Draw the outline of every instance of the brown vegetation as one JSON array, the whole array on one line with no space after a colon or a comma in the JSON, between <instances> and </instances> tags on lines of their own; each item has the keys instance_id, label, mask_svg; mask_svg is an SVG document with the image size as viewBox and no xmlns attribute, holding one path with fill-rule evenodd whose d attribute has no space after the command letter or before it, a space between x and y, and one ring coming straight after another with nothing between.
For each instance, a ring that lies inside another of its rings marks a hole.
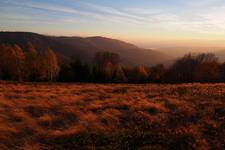
<instances>
[{"instance_id":1,"label":"brown vegetation","mask_svg":"<svg viewBox=\"0 0 225 150\"><path fill-rule=\"evenodd\" d=\"M171 85L148 85L109 84L105 85L101 84L27 84L0 83L0 149L23 149L27 150L34 149L110 149L166 149L170 150L179 149L197 149L201 150L214 149L220 150L225 149L225 84L193 84Z\"/></svg>"},{"instance_id":2,"label":"brown vegetation","mask_svg":"<svg viewBox=\"0 0 225 150\"><path fill-rule=\"evenodd\" d=\"M35 82L47 82L51 81L64 82L76 82L109 83L190 83L197 82L206 83L225 82L225 69L224 64L220 63L215 55L211 53L201 54L188 54L181 58L177 59L173 65L167 68L162 64L154 66L149 66L139 65L135 67L125 66L121 61L120 55L118 54L105 51L96 53L91 65L83 63L79 58L72 60L67 60L66 58L56 54L52 49L48 48L44 50L37 50L29 41L24 49L23 49L17 45L0 44L0 54L1 52L0 60L3 60L0 64L0 80L22 81Z\"/></svg>"}]
</instances>

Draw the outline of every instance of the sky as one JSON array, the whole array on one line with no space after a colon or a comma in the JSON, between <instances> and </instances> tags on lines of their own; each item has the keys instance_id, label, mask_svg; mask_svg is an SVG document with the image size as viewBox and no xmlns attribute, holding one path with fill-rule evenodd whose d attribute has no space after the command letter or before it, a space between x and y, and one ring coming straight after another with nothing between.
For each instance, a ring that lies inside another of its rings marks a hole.
<instances>
[{"instance_id":1,"label":"sky","mask_svg":"<svg viewBox=\"0 0 225 150\"><path fill-rule=\"evenodd\" d=\"M210 46L225 47L225 0L0 0L0 31L27 31L50 35L65 36L102 36L124 40L148 48L172 46Z\"/></svg>"}]
</instances>

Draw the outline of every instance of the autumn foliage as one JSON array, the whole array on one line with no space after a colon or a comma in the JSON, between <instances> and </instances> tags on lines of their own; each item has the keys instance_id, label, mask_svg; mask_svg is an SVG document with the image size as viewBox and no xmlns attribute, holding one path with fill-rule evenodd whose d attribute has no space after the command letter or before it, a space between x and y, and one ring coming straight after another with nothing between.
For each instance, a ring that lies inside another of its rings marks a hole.
<instances>
[{"instance_id":1,"label":"autumn foliage","mask_svg":"<svg viewBox=\"0 0 225 150\"><path fill-rule=\"evenodd\" d=\"M112 150L116 149L121 150L125 149L185 150L225 150L225 103L224 99L225 91L225 84L181 84L183 85L151 84L138 85L130 84L54 84L39 83L15 84L1 82L0 87L0 150L22 150L42 150L51 149L56 150L97 149Z\"/></svg>"},{"instance_id":2,"label":"autumn foliage","mask_svg":"<svg viewBox=\"0 0 225 150\"><path fill-rule=\"evenodd\" d=\"M0 44L0 52L1 53L0 58L1 61L0 66L0 78L4 80L23 81L52 81L56 79L59 71L59 67L57 58L53 50L49 49L39 52L29 43L28 44L24 51L17 45Z\"/></svg>"},{"instance_id":3,"label":"autumn foliage","mask_svg":"<svg viewBox=\"0 0 225 150\"><path fill-rule=\"evenodd\" d=\"M0 57L1 62L0 65L0 80L27 81L36 82L43 81L76 82L110 83L181 83L204 82L225 82L225 65L220 63L215 55L210 53L206 54L189 54L176 60L172 66L166 67L162 64L160 64L153 66L145 66L140 64L139 66L125 66L121 60L120 56L118 54L105 51L106 52L97 52L91 63L84 63L80 58L72 59L68 59L56 53L51 48L43 49L36 49L31 43L27 43L27 45L22 48L17 45L1 44L0 49L1 56Z\"/></svg>"}]
</instances>

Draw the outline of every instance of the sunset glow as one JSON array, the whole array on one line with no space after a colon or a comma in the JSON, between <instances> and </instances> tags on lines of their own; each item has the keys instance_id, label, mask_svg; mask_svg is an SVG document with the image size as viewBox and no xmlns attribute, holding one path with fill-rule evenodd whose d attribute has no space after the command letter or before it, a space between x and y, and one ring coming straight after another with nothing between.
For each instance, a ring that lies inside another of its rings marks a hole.
<instances>
[{"instance_id":1,"label":"sunset glow","mask_svg":"<svg viewBox=\"0 0 225 150\"><path fill-rule=\"evenodd\" d=\"M184 45L199 46L225 46L225 16L225 1L221 0L203 0L199 1L193 0L159 0L155 1L139 0L125 0L121 1L101 0L24 0L0 0L0 29L3 31L29 31L52 35L89 36L105 36L115 38L132 42L140 46L148 47Z\"/></svg>"}]
</instances>

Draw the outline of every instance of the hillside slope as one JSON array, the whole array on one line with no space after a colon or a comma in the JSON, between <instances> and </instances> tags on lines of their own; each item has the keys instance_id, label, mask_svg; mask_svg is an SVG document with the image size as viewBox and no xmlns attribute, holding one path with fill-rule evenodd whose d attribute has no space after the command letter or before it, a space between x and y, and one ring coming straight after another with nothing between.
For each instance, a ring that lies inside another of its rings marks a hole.
<instances>
[{"instance_id":1,"label":"hillside slope","mask_svg":"<svg viewBox=\"0 0 225 150\"><path fill-rule=\"evenodd\" d=\"M94 56L96 52L103 51L107 51L117 53L121 56L122 62L126 65L132 66L141 64L148 65L152 65L165 62L170 59L168 56L160 52L155 51L146 49L143 49L129 43L113 39L102 37L90 37L86 38L78 37L59 37L42 35L34 33L26 32L0 32L0 43L4 43L17 44L23 47L30 41L38 50L43 50L49 47L53 49L58 53L67 57L72 58L79 58L86 62L91 63Z\"/></svg>"}]
</instances>

